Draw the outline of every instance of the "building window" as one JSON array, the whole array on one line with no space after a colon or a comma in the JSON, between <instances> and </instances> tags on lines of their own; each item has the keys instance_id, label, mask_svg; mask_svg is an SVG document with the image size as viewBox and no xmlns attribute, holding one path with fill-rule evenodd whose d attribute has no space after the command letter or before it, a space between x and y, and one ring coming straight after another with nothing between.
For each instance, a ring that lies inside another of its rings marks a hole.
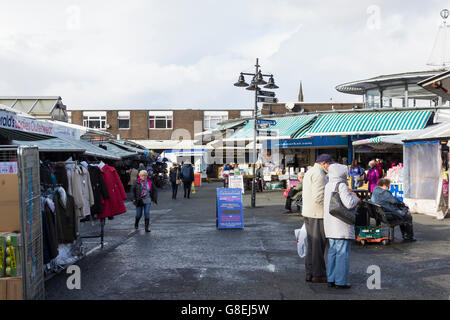
<instances>
[{"instance_id":1,"label":"building window","mask_svg":"<svg viewBox=\"0 0 450 320\"><path fill-rule=\"evenodd\" d=\"M228 120L228 111L205 111L204 114L204 129L213 129L217 127L218 123Z\"/></svg>"},{"instance_id":2,"label":"building window","mask_svg":"<svg viewBox=\"0 0 450 320\"><path fill-rule=\"evenodd\" d=\"M118 128L121 129L130 129L130 112L128 111L119 111L118 114Z\"/></svg>"},{"instance_id":3,"label":"building window","mask_svg":"<svg viewBox=\"0 0 450 320\"><path fill-rule=\"evenodd\" d=\"M253 117L253 111L240 111L240 117L243 118L249 117Z\"/></svg>"},{"instance_id":4,"label":"building window","mask_svg":"<svg viewBox=\"0 0 450 320\"><path fill-rule=\"evenodd\" d=\"M173 112L171 111L150 111L149 114L149 128L152 129L172 129L173 127Z\"/></svg>"},{"instance_id":5,"label":"building window","mask_svg":"<svg viewBox=\"0 0 450 320\"><path fill-rule=\"evenodd\" d=\"M83 126L95 129L106 129L106 112L83 112Z\"/></svg>"}]
</instances>

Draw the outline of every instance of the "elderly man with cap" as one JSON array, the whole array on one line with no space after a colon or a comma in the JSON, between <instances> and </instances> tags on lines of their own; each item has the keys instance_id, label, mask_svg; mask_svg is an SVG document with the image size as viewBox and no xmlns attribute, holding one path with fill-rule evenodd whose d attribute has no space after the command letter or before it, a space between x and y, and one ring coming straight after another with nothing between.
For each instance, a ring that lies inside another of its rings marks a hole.
<instances>
[{"instance_id":1,"label":"elderly man with cap","mask_svg":"<svg viewBox=\"0 0 450 320\"><path fill-rule=\"evenodd\" d=\"M328 168L333 161L330 155L321 153L318 157L314 166L307 171L303 179L303 192L302 196L303 202L303 209L302 214L307 232L307 242L308 250L305 258L306 280L308 282L323 283L327 282L325 258L325 252L327 241L325 236L323 220L324 216L324 192L325 186L328 182L327 173Z\"/></svg>"}]
</instances>

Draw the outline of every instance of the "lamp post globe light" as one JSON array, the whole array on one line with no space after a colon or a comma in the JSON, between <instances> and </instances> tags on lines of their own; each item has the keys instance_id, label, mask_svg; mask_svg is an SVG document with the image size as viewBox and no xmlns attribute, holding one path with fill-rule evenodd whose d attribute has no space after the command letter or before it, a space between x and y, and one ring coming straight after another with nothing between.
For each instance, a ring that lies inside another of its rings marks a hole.
<instances>
[{"instance_id":1,"label":"lamp post globe light","mask_svg":"<svg viewBox=\"0 0 450 320\"><path fill-rule=\"evenodd\" d=\"M254 127L253 152L253 165L252 163L253 171L252 186L251 207L254 208L256 207L256 190L255 186L256 170L257 155L256 151L257 139L257 130L258 100L258 93L260 90L259 85L265 85L264 88L271 89L275 89L280 88L275 84L274 79L272 74L263 74L260 69L258 61L260 59L256 58L255 73L249 73L241 72L237 82L233 86L240 87L246 87L246 90L255 91ZM245 82L244 76L251 76L252 80L250 85ZM268 82L264 81L264 76L269 78Z\"/></svg>"}]
</instances>

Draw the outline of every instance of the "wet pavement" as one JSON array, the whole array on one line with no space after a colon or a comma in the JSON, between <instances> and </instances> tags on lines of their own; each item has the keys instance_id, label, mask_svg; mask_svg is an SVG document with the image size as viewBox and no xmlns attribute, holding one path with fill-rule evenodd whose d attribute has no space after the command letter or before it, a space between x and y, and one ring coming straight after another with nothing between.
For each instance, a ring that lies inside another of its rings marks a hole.
<instances>
[{"instance_id":1,"label":"wet pavement","mask_svg":"<svg viewBox=\"0 0 450 320\"><path fill-rule=\"evenodd\" d=\"M185 199L179 194L177 200L172 200L169 190L159 191L159 205L151 205L151 233L144 233L142 220L138 231L134 230L134 206L127 201L128 212L105 223L105 248L99 248L100 239L84 239L86 256L77 263L81 271L81 290L68 290L66 284L69 275L64 273L59 274L46 281L47 299L165 299L172 300L199 299L206 300L227 299L278 300L313 299L450 299L450 219L439 221L426 215L413 215L415 232L418 241L414 243L400 243L401 237L397 229L396 242L388 246L374 245L364 247L354 244L352 248L349 280L353 287L347 291L328 288L326 284L305 283L304 261L297 254L294 230L301 227L303 218L297 215L283 215L284 199L281 192L257 193L257 209L250 208L250 194L244 195L244 229L216 230L215 191L220 183L202 184L190 199ZM372 273L367 273L369 267L374 265L380 268L381 289L368 289L367 282ZM89 222L83 228L83 233L98 232L100 225Z\"/></svg>"}]
</instances>

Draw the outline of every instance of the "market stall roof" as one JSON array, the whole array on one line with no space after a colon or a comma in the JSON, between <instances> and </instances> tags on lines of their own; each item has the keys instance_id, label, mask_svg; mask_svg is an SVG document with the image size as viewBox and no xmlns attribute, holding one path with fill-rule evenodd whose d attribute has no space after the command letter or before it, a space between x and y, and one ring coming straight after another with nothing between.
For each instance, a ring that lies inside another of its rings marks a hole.
<instances>
[{"instance_id":1,"label":"market stall roof","mask_svg":"<svg viewBox=\"0 0 450 320\"><path fill-rule=\"evenodd\" d=\"M58 138L53 138L49 139L40 140L32 141L27 141L13 140L11 145L28 146L37 146L40 153L41 152L74 152L85 153L86 149L74 144L69 141Z\"/></svg>"},{"instance_id":2,"label":"market stall roof","mask_svg":"<svg viewBox=\"0 0 450 320\"><path fill-rule=\"evenodd\" d=\"M391 135L386 135L365 139L355 141L354 140L352 144L355 146L366 145L384 145L388 144L395 145L403 145L403 140L409 137L410 133L401 133L403 134Z\"/></svg>"},{"instance_id":3,"label":"market stall roof","mask_svg":"<svg viewBox=\"0 0 450 320\"><path fill-rule=\"evenodd\" d=\"M18 130L12 130L0 127L0 135L5 137L9 139L10 140L31 141L35 141L40 140L52 138L50 136Z\"/></svg>"},{"instance_id":4,"label":"market stall roof","mask_svg":"<svg viewBox=\"0 0 450 320\"><path fill-rule=\"evenodd\" d=\"M109 151L99 147L85 140L82 139L78 140L74 139L69 141L71 143L85 149L85 155L100 158L115 160L120 160L121 158L113 153ZM64 140L68 139L62 138L60 139Z\"/></svg>"},{"instance_id":5,"label":"market stall roof","mask_svg":"<svg viewBox=\"0 0 450 320\"><path fill-rule=\"evenodd\" d=\"M418 85L427 90L445 99L446 100L450 100L450 92L449 94L450 86L450 70L433 76L419 82L418 81Z\"/></svg>"},{"instance_id":6,"label":"market stall roof","mask_svg":"<svg viewBox=\"0 0 450 320\"><path fill-rule=\"evenodd\" d=\"M176 145L181 141L177 140L129 140L131 141L138 144L143 146L146 148L151 150L170 149Z\"/></svg>"},{"instance_id":7,"label":"market stall roof","mask_svg":"<svg viewBox=\"0 0 450 320\"><path fill-rule=\"evenodd\" d=\"M132 157L139 154L136 152L132 152L125 150L122 148L118 146L113 143L109 142L93 142L96 144L102 149L100 146L102 146L106 147L109 152L121 158L125 158Z\"/></svg>"},{"instance_id":8,"label":"market stall roof","mask_svg":"<svg viewBox=\"0 0 450 320\"><path fill-rule=\"evenodd\" d=\"M134 147L127 144L123 141L109 141L109 142L117 145L126 149L131 152L136 152L140 154L142 154L146 152L146 150Z\"/></svg>"},{"instance_id":9,"label":"market stall roof","mask_svg":"<svg viewBox=\"0 0 450 320\"><path fill-rule=\"evenodd\" d=\"M241 125L245 124L248 120L249 119L241 119L237 120L233 119L234 120L230 120L222 122L215 128L211 129L201 132L195 134L196 138L198 136L205 136L209 135L230 129L233 129Z\"/></svg>"},{"instance_id":10,"label":"market stall roof","mask_svg":"<svg viewBox=\"0 0 450 320\"><path fill-rule=\"evenodd\" d=\"M45 120L45 121L56 125L63 126L74 129L78 130L80 132L80 136L83 136L91 138L99 137L104 138L114 138L115 136L103 130L95 129L75 124L64 122L63 121Z\"/></svg>"},{"instance_id":11,"label":"market stall roof","mask_svg":"<svg viewBox=\"0 0 450 320\"><path fill-rule=\"evenodd\" d=\"M266 131L274 132L278 132L276 136L261 136L261 134L257 135L259 140L279 139L289 139L293 138L298 139L304 136L307 132L305 129L316 119L317 115L303 115L305 116L283 117L271 117L270 120L275 120L276 124ZM228 138L223 140L226 141L253 140L254 136L254 120L252 119L242 128L237 131L232 135Z\"/></svg>"},{"instance_id":12,"label":"market stall roof","mask_svg":"<svg viewBox=\"0 0 450 320\"><path fill-rule=\"evenodd\" d=\"M426 126L433 112L430 110L422 110L420 111L397 111L353 112L341 112L320 115L311 128L306 134L308 136L322 136L345 135L372 134L392 134L415 130L422 129Z\"/></svg>"},{"instance_id":13,"label":"market stall roof","mask_svg":"<svg viewBox=\"0 0 450 320\"><path fill-rule=\"evenodd\" d=\"M207 149L176 149L174 150L166 150L160 155L163 156L164 156L168 154L175 154L178 156L203 156L206 150Z\"/></svg>"},{"instance_id":14,"label":"market stall roof","mask_svg":"<svg viewBox=\"0 0 450 320\"><path fill-rule=\"evenodd\" d=\"M403 140L404 142L415 141L438 140L446 140L450 139L450 121L430 126L422 130L419 130L411 133Z\"/></svg>"}]
</instances>

